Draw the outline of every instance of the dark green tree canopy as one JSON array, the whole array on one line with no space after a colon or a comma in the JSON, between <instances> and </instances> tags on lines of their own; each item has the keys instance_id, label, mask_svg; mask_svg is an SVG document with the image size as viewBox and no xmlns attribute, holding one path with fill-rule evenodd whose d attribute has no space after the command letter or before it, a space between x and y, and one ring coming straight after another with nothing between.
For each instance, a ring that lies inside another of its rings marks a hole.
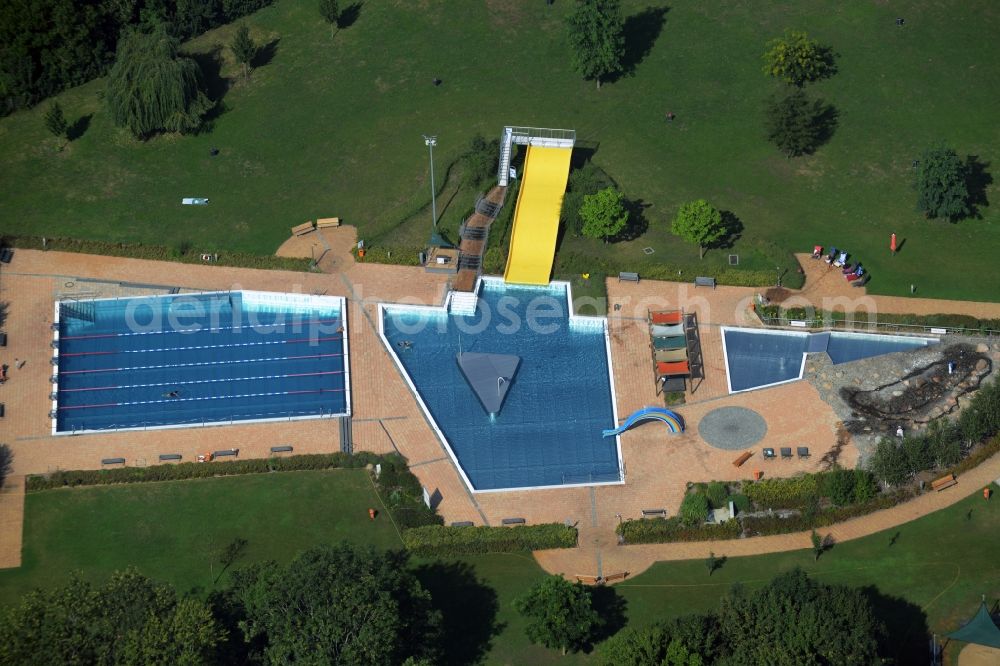
<instances>
[{"instance_id":1,"label":"dark green tree canopy","mask_svg":"<svg viewBox=\"0 0 1000 666\"><path fill-rule=\"evenodd\" d=\"M14 455L12 450L8 444L4 443L0 445L0 488L2 488L6 479L13 467Z\"/></svg>"},{"instance_id":2,"label":"dark green tree canopy","mask_svg":"<svg viewBox=\"0 0 1000 666\"><path fill-rule=\"evenodd\" d=\"M927 218L942 218L956 221L971 214L970 195L967 183L967 174L965 165L954 150L943 146L939 146L927 150L922 154L913 186L918 195L917 210L924 213Z\"/></svg>"},{"instance_id":3,"label":"dark green tree canopy","mask_svg":"<svg viewBox=\"0 0 1000 666\"><path fill-rule=\"evenodd\" d=\"M624 195L612 187L608 187L593 194L583 196L583 200L579 213L582 223L582 232L585 237L607 239L616 235L624 229L627 223L629 215L624 205Z\"/></svg>"},{"instance_id":4,"label":"dark green tree canopy","mask_svg":"<svg viewBox=\"0 0 1000 666\"><path fill-rule=\"evenodd\" d=\"M763 55L764 65L764 73L779 79L789 84L800 87L806 83L820 79L833 74L835 70L832 50L827 47L822 46L815 40L810 39L805 31L787 30L783 38L776 38L768 42Z\"/></svg>"},{"instance_id":5,"label":"dark green tree canopy","mask_svg":"<svg viewBox=\"0 0 1000 666\"><path fill-rule=\"evenodd\" d=\"M700 199L682 205L672 223L671 228L672 233L699 246L700 258L703 258L705 247L722 240L727 235L727 228L719 211L705 200Z\"/></svg>"},{"instance_id":6,"label":"dark green tree canopy","mask_svg":"<svg viewBox=\"0 0 1000 666\"><path fill-rule=\"evenodd\" d=\"M624 21L619 0L579 0L577 7L568 19L568 35L573 54L573 66L587 80L596 80L597 88L601 87L602 78L623 72L625 52Z\"/></svg>"},{"instance_id":7,"label":"dark green tree canopy","mask_svg":"<svg viewBox=\"0 0 1000 666\"><path fill-rule=\"evenodd\" d=\"M340 12L338 0L319 0L318 6L320 14L329 24L334 25L338 22Z\"/></svg>"},{"instance_id":8,"label":"dark green tree canopy","mask_svg":"<svg viewBox=\"0 0 1000 666\"><path fill-rule=\"evenodd\" d=\"M137 137L145 138L159 131L180 132L194 132L202 126L203 116L214 105L202 90L201 72L195 60L179 55L177 39L169 35L163 25L159 25L150 33L132 31L119 42L115 63L110 72L106 94L107 104L116 125L127 128Z\"/></svg>"},{"instance_id":9,"label":"dark green tree canopy","mask_svg":"<svg viewBox=\"0 0 1000 666\"><path fill-rule=\"evenodd\" d=\"M53 136L60 138L64 138L68 128L68 124L66 120L62 109L58 102L52 102L45 114L44 119L46 127Z\"/></svg>"},{"instance_id":10,"label":"dark green tree canopy","mask_svg":"<svg viewBox=\"0 0 1000 666\"><path fill-rule=\"evenodd\" d=\"M253 565L233 572L233 591L246 618L241 625L247 641L262 641L266 662L274 665L294 663L316 664L331 663L400 664L408 658L435 660L439 643L440 614L432 608L430 597L407 567L407 555L402 552L378 552L371 548L359 551L346 544L313 548L299 555L286 567L271 563Z\"/></svg>"},{"instance_id":11,"label":"dark green tree canopy","mask_svg":"<svg viewBox=\"0 0 1000 666\"><path fill-rule=\"evenodd\" d=\"M203 664L210 661L222 636L210 610L203 602L189 598L179 598L172 587L154 582L131 569L113 574L105 587L95 588L75 577L65 587L30 593L0 617L0 663L9 664Z\"/></svg>"},{"instance_id":12,"label":"dark green tree canopy","mask_svg":"<svg viewBox=\"0 0 1000 666\"><path fill-rule=\"evenodd\" d=\"M876 618L870 601L857 589L836 585L826 585L812 580L800 569L795 569L777 577L765 587L747 596L740 594L732 595L724 599L718 618L721 627L738 627L739 631L726 632L727 657L719 663L732 664L878 664L879 637L884 633L884 628Z\"/></svg>"},{"instance_id":13,"label":"dark green tree canopy","mask_svg":"<svg viewBox=\"0 0 1000 666\"><path fill-rule=\"evenodd\" d=\"M821 100L812 100L799 88L787 95L770 97L765 107L765 126L768 139L778 147L788 158L812 153L831 131L834 120L834 110Z\"/></svg>"},{"instance_id":14,"label":"dark green tree canopy","mask_svg":"<svg viewBox=\"0 0 1000 666\"><path fill-rule=\"evenodd\" d=\"M525 596L515 600L515 607L529 622L526 632L530 640L550 648L561 650L563 654L581 649L590 644L602 621L594 609L589 591L579 583L571 583L559 575L551 575L534 587Z\"/></svg>"}]
</instances>

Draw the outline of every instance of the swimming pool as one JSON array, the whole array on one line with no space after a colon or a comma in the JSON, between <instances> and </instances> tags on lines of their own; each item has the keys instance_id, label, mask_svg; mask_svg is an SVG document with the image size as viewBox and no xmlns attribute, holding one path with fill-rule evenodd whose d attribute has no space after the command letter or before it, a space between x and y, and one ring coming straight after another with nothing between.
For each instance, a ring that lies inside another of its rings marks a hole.
<instances>
[{"instance_id":1,"label":"swimming pool","mask_svg":"<svg viewBox=\"0 0 1000 666\"><path fill-rule=\"evenodd\" d=\"M491 277L480 280L478 312L470 317L449 313L442 307L380 305L381 330L385 344L406 376L421 405L472 491L504 490L521 488L622 483L621 463L618 437L603 438L602 430L617 425L606 322L604 318L570 316L571 295L567 283L553 283L546 287L511 286ZM520 360L498 412L490 415L462 373L456 359L458 353L516 355Z\"/></svg>"},{"instance_id":2,"label":"swimming pool","mask_svg":"<svg viewBox=\"0 0 1000 666\"><path fill-rule=\"evenodd\" d=\"M233 291L131 298L60 301L55 306L52 434L59 434L339 416L350 414L347 325L343 298L249 291Z\"/></svg>"},{"instance_id":3,"label":"swimming pool","mask_svg":"<svg viewBox=\"0 0 1000 666\"><path fill-rule=\"evenodd\" d=\"M841 332L810 333L793 331L750 329L722 327L723 348L726 361L728 387L731 393L771 386L801 379L808 353L827 352L835 365L890 353L923 347L937 342L937 339L902 336Z\"/></svg>"}]
</instances>

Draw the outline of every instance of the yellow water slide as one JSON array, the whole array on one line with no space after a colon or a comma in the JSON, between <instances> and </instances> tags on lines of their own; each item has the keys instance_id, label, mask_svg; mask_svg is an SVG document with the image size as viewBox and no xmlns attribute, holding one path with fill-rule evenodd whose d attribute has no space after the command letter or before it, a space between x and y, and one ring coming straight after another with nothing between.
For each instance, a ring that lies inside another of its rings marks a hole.
<instances>
[{"instance_id":1,"label":"yellow water slide","mask_svg":"<svg viewBox=\"0 0 1000 666\"><path fill-rule=\"evenodd\" d=\"M505 281L509 283L540 285L549 284L557 238L562 201L566 189L572 152L571 148L529 146L516 206L509 254L504 276Z\"/></svg>"}]
</instances>

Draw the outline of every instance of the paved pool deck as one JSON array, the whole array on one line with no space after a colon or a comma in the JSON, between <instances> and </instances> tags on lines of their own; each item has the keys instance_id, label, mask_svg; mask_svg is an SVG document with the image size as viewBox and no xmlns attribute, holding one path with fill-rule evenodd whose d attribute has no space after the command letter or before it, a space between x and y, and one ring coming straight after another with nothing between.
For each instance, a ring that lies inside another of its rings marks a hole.
<instances>
[{"instance_id":1,"label":"paved pool deck","mask_svg":"<svg viewBox=\"0 0 1000 666\"><path fill-rule=\"evenodd\" d=\"M683 435L669 435L661 422L642 425L622 435L625 485L473 494L467 490L377 335L377 302L443 303L448 276L427 273L416 267L373 265L355 261L348 252L357 237L349 226L290 240L281 252L292 257L319 252L319 273L305 273L191 265L57 252L17 250L13 263L4 268L0 299L8 302L8 347L3 350L2 362L26 361L0 389L0 401L7 403L2 432L15 453L14 477L58 469L99 468L102 457L126 457L128 465L156 464L159 453L179 453L188 461L201 452L236 447L242 457L267 457L271 446L292 444L297 454L340 450L337 422L318 420L51 437L49 416L50 332L54 298L74 293L87 297L163 293L163 289L135 287L140 284L187 290L250 289L340 295L348 299L354 450L403 453L424 486L442 497L438 508L445 520L497 525L504 517L523 517L530 523L570 521L580 527L580 548L536 554L545 569L566 574L606 575L624 569L636 574L658 559L705 556L708 549L731 555L808 546L808 537L800 544L794 536L712 544L617 547L614 530L620 518L638 518L642 509L662 508L675 515L688 481L749 479L756 469L777 477L821 469L823 456L838 445L837 417L807 382L728 396L719 327L725 325L753 326L755 319L749 307L756 289L732 287L699 290L688 284L646 281L635 284L608 280L608 312L618 411L622 418L642 406L662 404L653 380L646 312L680 306L698 314L707 373L679 410L691 427ZM749 461L738 469L731 464L737 453L713 447L699 438L696 423L710 410L729 405L753 409L767 421L768 432ZM809 445L812 458L762 461L760 448ZM901 522L939 506L924 498L893 510ZM0 548L0 566L19 566L19 548ZM840 448L840 464L855 465L857 450L851 445ZM1000 316L1000 304L979 304L980 316ZM16 520L0 520L2 539L7 543ZM4 512L9 498L23 510L23 493L3 494ZM966 304L956 301L942 311L967 312ZM991 478L1000 477L1000 458L983 467L996 466ZM927 496L960 499L966 484L957 493Z\"/></svg>"}]
</instances>

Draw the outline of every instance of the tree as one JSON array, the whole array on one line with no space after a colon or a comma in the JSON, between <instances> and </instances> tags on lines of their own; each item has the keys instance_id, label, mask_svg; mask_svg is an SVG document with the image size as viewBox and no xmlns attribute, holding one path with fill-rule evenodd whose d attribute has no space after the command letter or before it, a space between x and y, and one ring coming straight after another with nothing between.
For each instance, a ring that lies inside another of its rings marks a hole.
<instances>
[{"instance_id":1,"label":"tree","mask_svg":"<svg viewBox=\"0 0 1000 666\"><path fill-rule=\"evenodd\" d=\"M589 645L600 625L600 617L593 607L590 593L581 583L572 583L557 575L551 575L514 602L519 613L527 618L529 623L526 629L527 637L534 643L539 643L547 647L560 650L565 655L569 649L575 651Z\"/></svg>"},{"instance_id":2,"label":"tree","mask_svg":"<svg viewBox=\"0 0 1000 666\"><path fill-rule=\"evenodd\" d=\"M209 662L222 636L209 608L199 600L179 597L171 586L151 581L133 569L114 573L104 587L95 589L75 576L62 588L31 592L0 618L0 663L199 664Z\"/></svg>"},{"instance_id":3,"label":"tree","mask_svg":"<svg viewBox=\"0 0 1000 666\"><path fill-rule=\"evenodd\" d=\"M601 666L645 666L651 664L659 666L701 666L708 663L716 663L717 658L722 656L720 651L723 647L724 637L714 616L688 615L666 621L662 621L641 627L628 627L617 633L601 645L597 652L597 663Z\"/></svg>"},{"instance_id":4,"label":"tree","mask_svg":"<svg viewBox=\"0 0 1000 666\"><path fill-rule=\"evenodd\" d=\"M720 212L705 200L700 199L682 205L679 210L671 225L672 233L692 243L698 244L700 257L703 258L705 247L722 240L726 236L727 230Z\"/></svg>"},{"instance_id":5,"label":"tree","mask_svg":"<svg viewBox=\"0 0 1000 666\"><path fill-rule=\"evenodd\" d=\"M248 79L250 66L258 51L258 46L251 37L247 26L241 24L230 44L230 48L236 61L242 65L244 79Z\"/></svg>"},{"instance_id":6,"label":"tree","mask_svg":"<svg viewBox=\"0 0 1000 666\"><path fill-rule=\"evenodd\" d=\"M772 96L765 105L765 127L768 139L778 147L789 157L812 153L829 133L832 122L833 109L820 100L810 100L800 88L782 97Z\"/></svg>"},{"instance_id":7,"label":"tree","mask_svg":"<svg viewBox=\"0 0 1000 666\"><path fill-rule=\"evenodd\" d=\"M432 608L430 596L407 567L406 552L378 552L371 548L359 551L347 544L311 548L283 567L273 562L253 565L233 572L233 593L246 618L241 625L246 640L262 642L265 662L272 664L303 663L343 663L398 664L410 657L435 661L440 639L440 613Z\"/></svg>"},{"instance_id":8,"label":"tree","mask_svg":"<svg viewBox=\"0 0 1000 666\"><path fill-rule=\"evenodd\" d=\"M895 441L883 437L877 444L875 449L867 463L868 470L878 479L890 486L897 485L907 480L910 475L909 465L905 454Z\"/></svg>"},{"instance_id":9,"label":"tree","mask_svg":"<svg viewBox=\"0 0 1000 666\"><path fill-rule=\"evenodd\" d=\"M178 55L178 40L168 35L162 23L149 34L131 30L119 43L115 63L109 75L106 98L114 123L118 126L128 128L137 138L144 138L163 130L174 132L193 132L201 127L204 114L214 105L202 91L201 72L195 60Z\"/></svg>"},{"instance_id":10,"label":"tree","mask_svg":"<svg viewBox=\"0 0 1000 666\"><path fill-rule=\"evenodd\" d=\"M624 206L624 195L611 187L608 187L593 194L583 196L583 202L579 212L580 217L583 223L582 230L583 235L590 238L604 238L606 243L608 238L620 232L625 227L629 216Z\"/></svg>"},{"instance_id":11,"label":"tree","mask_svg":"<svg viewBox=\"0 0 1000 666\"><path fill-rule=\"evenodd\" d=\"M764 73L800 88L806 83L820 79L834 73L833 55L828 47L820 46L818 42L809 38L805 31L786 31L784 38L771 39L767 44L763 55L764 65Z\"/></svg>"},{"instance_id":12,"label":"tree","mask_svg":"<svg viewBox=\"0 0 1000 666\"><path fill-rule=\"evenodd\" d=\"M963 218L971 213L970 198L966 177L967 173L966 166L953 149L940 146L924 151L919 162L913 187L918 193L917 210L924 213L926 217L931 219L940 217L955 220Z\"/></svg>"},{"instance_id":13,"label":"tree","mask_svg":"<svg viewBox=\"0 0 1000 666\"><path fill-rule=\"evenodd\" d=\"M3 488L6 478L12 470L14 457L13 452L8 444L0 444L0 488Z\"/></svg>"},{"instance_id":14,"label":"tree","mask_svg":"<svg viewBox=\"0 0 1000 666\"><path fill-rule=\"evenodd\" d=\"M594 79L599 90L603 78L623 71L625 51L624 21L619 0L580 0L575 11L568 17L568 35L573 54L572 65L587 80Z\"/></svg>"},{"instance_id":15,"label":"tree","mask_svg":"<svg viewBox=\"0 0 1000 666\"><path fill-rule=\"evenodd\" d=\"M319 11L324 20L326 20L331 26L331 31L338 22L340 15L340 10L338 0L319 0Z\"/></svg>"},{"instance_id":16,"label":"tree","mask_svg":"<svg viewBox=\"0 0 1000 666\"><path fill-rule=\"evenodd\" d=\"M583 221L580 215L584 196L594 194L603 189L614 186L612 179L601 169L588 160L580 168L572 169L569 174L568 187L563 199L560 221L569 232L576 236L582 235Z\"/></svg>"},{"instance_id":17,"label":"tree","mask_svg":"<svg viewBox=\"0 0 1000 666\"><path fill-rule=\"evenodd\" d=\"M464 168L463 183L472 187L478 187L488 181L492 182L496 175L497 161L496 155L499 151L499 140L488 141L480 134L476 134L470 141L469 148L462 158Z\"/></svg>"},{"instance_id":18,"label":"tree","mask_svg":"<svg viewBox=\"0 0 1000 666\"><path fill-rule=\"evenodd\" d=\"M822 584L811 579L800 569L795 569L778 576L763 588L750 595L732 594L724 598L718 616L719 627L740 627L739 631L726 632L726 664L879 664L879 637L884 634L884 628L876 618L871 603L861 590L844 586Z\"/></svg>"},{"instance_id":19,"label":"tree","mask_svg":"<svg viewBox=\"0 0 1000 666\"><path fill-rule=\"evenodd\" d=\"M815 562L817 561L824 552L826 548L825 538L821 537L814 528L811 533L811 545L814 555Z\"/></svg>"},{"instance_id":20,"label":"tree","mask_svg":"<svg viewBox=\"0 0 1000 666\"><path fill-rule=\"evenodd\" d=\"M47 110L44 116L44 121L47 128L53 136L62 139L66 137L68 125L61 107L58 102L53 102Z\"/></svg>"}]
</instances>

